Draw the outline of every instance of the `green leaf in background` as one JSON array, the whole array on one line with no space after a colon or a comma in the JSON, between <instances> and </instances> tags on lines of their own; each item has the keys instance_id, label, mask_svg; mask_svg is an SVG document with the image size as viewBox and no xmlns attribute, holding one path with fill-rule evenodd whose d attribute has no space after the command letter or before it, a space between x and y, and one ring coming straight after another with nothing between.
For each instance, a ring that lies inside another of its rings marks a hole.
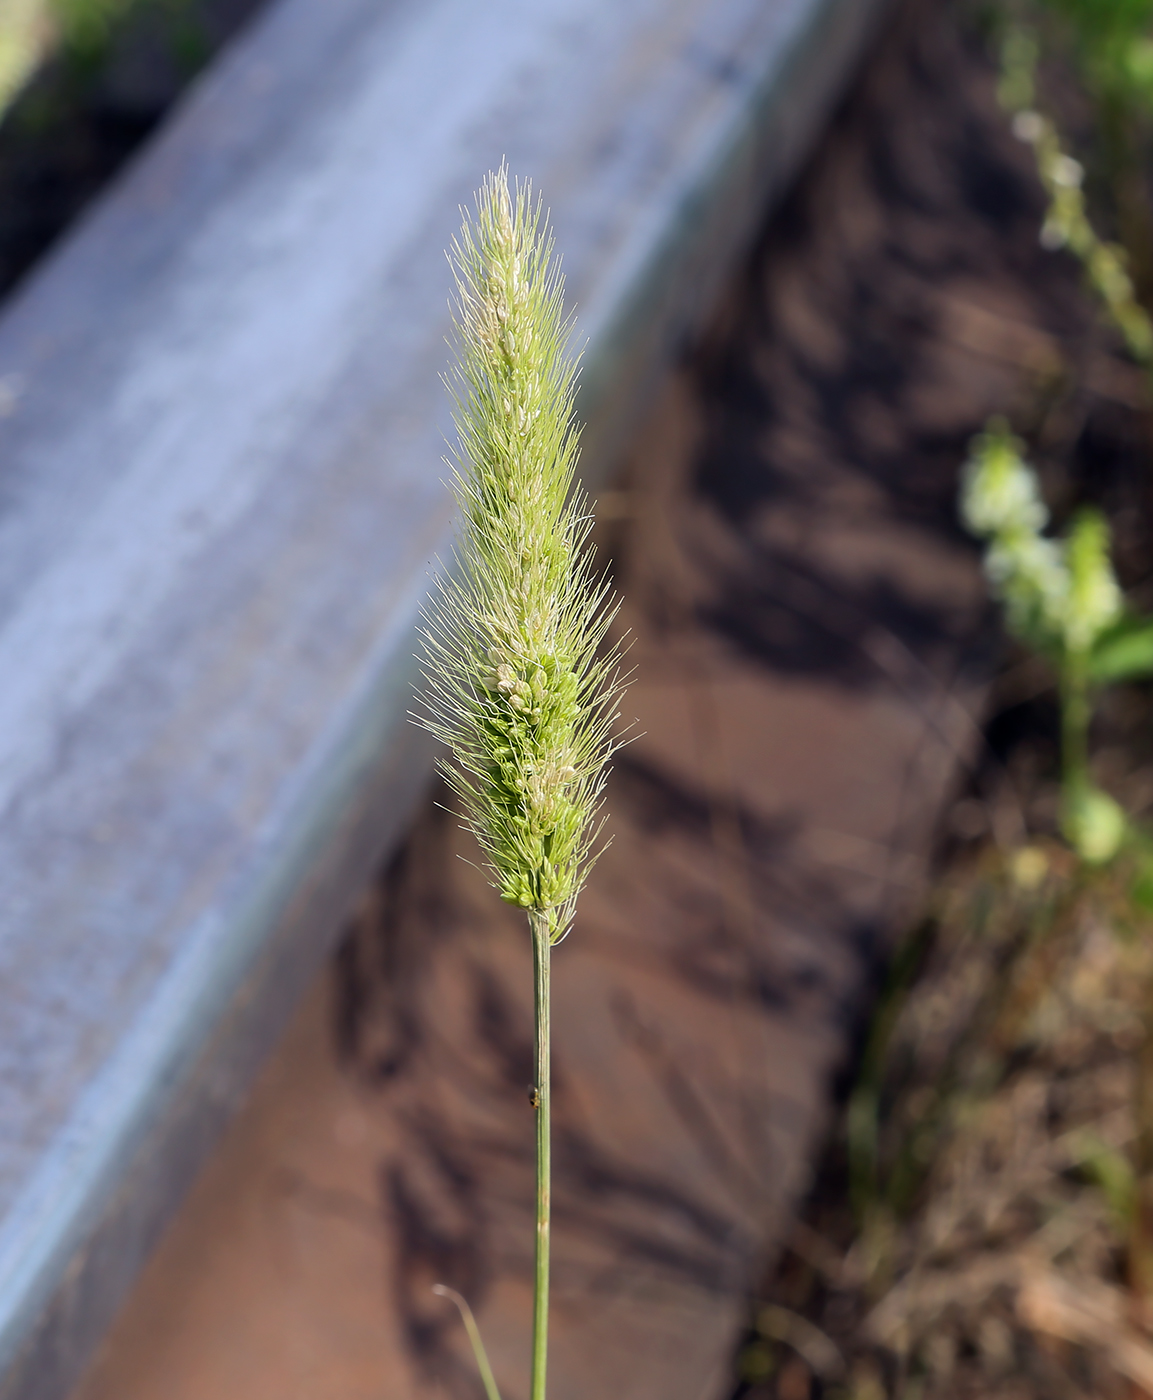
<instances>
[{"instance_id":1,"label":"green leaf in background","mask_svg":"<svg viewBox=\"0 0 1153 1400\"><path fill-rule=\"evenodd\" d=\"M1081 1157L1080 1166L1085 1175L1101 1189L1120 1229L1127 1230L1135 1215L1137 1207L1137 1183L1132 1164L1124 1154L1091 1129L1086 1129L1077 1134L1075 1149Z\"/></svg>"},{"instance_id":2,"label":"green leaf in background","mask_svg":"<svg viewBox=\"0 0 1153 1400\"><path fill-rule=\"evenodd\" d=\"M1153 106L1153 86L1148 42L1153 21L1153 0L1044 0L1045 8L1061 16L1070 27L1081 67L1097 95L1107 101L1136 102Z\"/></svg>"},{"instance_id":3,"label":"green leaf in background","mask_svg":"<svg viewBox=\"0 0 1153 1400\"><path fill-rule=\"evenodd\" d=\"M1097 684L1105 684L1153 676L1153 618L1128 614L1101 635L1090 652L1088 666L1090 680Z\"/></svg>"},{"instance_id":4,"label":"green leaf in background","mask_svg":"<svg viewBox=\"0 0 1153 1400\"><path fill-rule=\"evenodd\" d=\"M1125 63L1127 76L1132 88L1149 106L1153 108L1153 41L1145 36L1132 41L1128 47Z\"/></svg>"},{"instance_id":5,"label":"green leaf in background","mask_svg":"<svg viewBox=\"0 0 1153 1400\"><path fill-rule=\"evenodd\" d=\"M0 116L39 67L60 53L72 61L90 65L99 62L118 27L144 10L159 14L169 29L187 24L188 0L0 0Z\"/></svg>"},{"instance_id":6,"label":"green leaf in background","mask_svg":"<svg viewBox=\"0 0 1153 1400\"><path fill-rule=\"evenodd\" d=\"M1147 863L1142 865L1130 886L1130 897L1135 906L1144 913L1149 914L1153 913L1153 867Z\"/></svg>"}]
</instances>

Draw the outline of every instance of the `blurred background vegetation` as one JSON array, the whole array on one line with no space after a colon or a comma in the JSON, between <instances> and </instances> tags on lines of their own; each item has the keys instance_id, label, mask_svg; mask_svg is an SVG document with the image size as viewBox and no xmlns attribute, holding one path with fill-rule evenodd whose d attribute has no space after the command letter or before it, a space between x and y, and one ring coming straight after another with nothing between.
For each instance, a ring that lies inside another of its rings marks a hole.
<instances>
[{"instance_id":1,"label":"blurred background vegetation","mask_svg":"<svg viewBox=\"0 0 1153 1400\"><path fill-rule=\"evenodd\" d=\"M1043 210L1036 235L1087 305L1083 344L1065 339L1050 370L1038 372L970 450L967 524L987 539L986 572L1007 614L999 674L983 722L991 762L960 797L979 814L971 834L956 824L943 835L933 892L898 948L849 1074L846 1096L805 1212L753 1308L738 1400L1129 1400L1153 1392L1153 555L1153 0L943 0L930 9L958 24L982 72L997 83L1004 131L1029 148ZM1005 836L994 819L1000 806L1018 814ZM1109 366L1094 388L1085 366Z\"/></svg>"},{"instance_id":2,"label":"blurred background vegetation","mask_svg":"<svg viewBox=\"0 0 1153 1400\"><path fill-rule=\"evenodd\" d=\"M11 288L141 144L212 55L260 7L264 0L0 0L0 295Z\"/></svg>"}]
</instances>

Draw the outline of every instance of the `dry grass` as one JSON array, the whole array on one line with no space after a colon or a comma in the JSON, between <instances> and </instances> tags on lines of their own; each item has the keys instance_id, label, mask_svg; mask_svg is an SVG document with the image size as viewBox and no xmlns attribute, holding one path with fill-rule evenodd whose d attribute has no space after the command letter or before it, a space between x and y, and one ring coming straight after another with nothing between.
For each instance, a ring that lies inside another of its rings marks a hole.
<instances>
[{"instance_id":1,"label":"dry grass","mask_svg":"<svg viewBox=\"0 0 1153 1400\"><path fill-rule=\"evenodd\" d=\"M823 1395L936 1400L983 1397L1108 1400L1153 1392L1153 1307L1149 1305L1150 1242L1140 1185L1149 1167L1149 1003L1153 980L1153 920L1134 912L1128 868L1089 875L1062 847L1032 844L1006 857L991 848L952 869L931 917L899 958L873 1027L836 1161L792 1239L743 1361L753 1397Z\"/></svg>"}]
</instances>

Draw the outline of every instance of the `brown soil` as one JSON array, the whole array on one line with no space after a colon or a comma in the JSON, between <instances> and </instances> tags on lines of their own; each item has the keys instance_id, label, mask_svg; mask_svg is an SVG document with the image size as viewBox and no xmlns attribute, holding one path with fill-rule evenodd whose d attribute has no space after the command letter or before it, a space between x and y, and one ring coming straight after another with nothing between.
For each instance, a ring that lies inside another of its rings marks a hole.
<instances>
[{"instance_id":1,"label":"brown soil","mask_svg":"<svg viewBox=\"0 0 1153 1400\"><path fill-rule=\"evenodd\" d=\"M1145 1304L1151 1256L1139 1185L1147 1156L1147 1022L1153 978L1153 920L1134 909L1127 868L1087 873L1063 847L1039 842L1006 856L991 850L956 860L934 902L931 923L914 934L877 1018L846 1116L815 1193L767 1290L742 1361L748 1398L812 1394L962 1400L990 1397L1118 1400L1153 1389L1153 1316ZM911 986L903 977L920 962Z\"/></svg>"}]
</instances>

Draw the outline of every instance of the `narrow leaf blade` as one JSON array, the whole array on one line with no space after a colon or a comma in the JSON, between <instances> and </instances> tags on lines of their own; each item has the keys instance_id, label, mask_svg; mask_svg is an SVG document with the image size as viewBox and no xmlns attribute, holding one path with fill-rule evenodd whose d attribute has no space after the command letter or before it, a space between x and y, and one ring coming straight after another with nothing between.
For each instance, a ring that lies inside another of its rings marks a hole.
<instances>
[{"instance_id":1,"label":"narrow leaf blade","mask_svg":"<svg viewBox=\"0 0 1153 1400\"><path fill-rule=\"evenodd\" d=\"M1094 646L1089 659L1089 673L1092 681L1101 684L1137 679L1153 675L1153 618L1129 616L1103 634Z\"/></svg>"}]
</instances>

